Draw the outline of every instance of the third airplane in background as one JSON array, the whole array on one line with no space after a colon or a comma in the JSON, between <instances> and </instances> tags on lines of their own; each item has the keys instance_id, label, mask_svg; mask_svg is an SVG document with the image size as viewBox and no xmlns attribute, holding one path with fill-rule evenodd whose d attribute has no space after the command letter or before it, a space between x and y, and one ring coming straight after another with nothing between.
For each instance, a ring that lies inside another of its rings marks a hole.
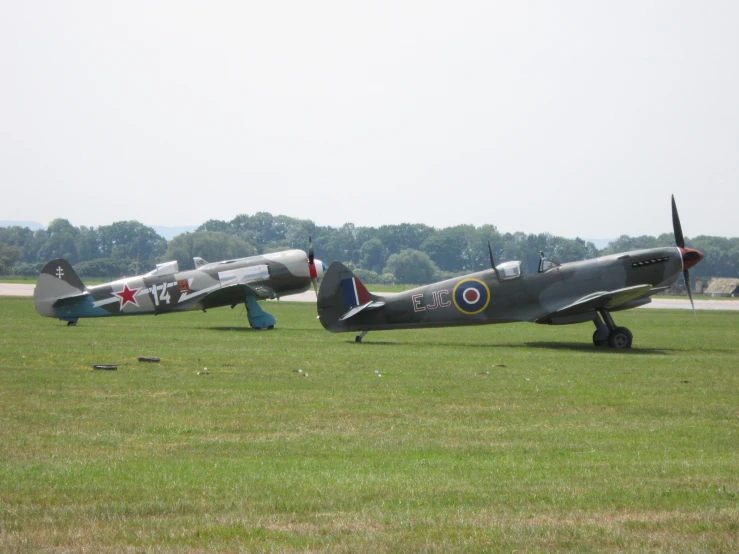
<instances>
[{"instance_id":1,"label":"third airplane in background","mask_svg":"<svg viewBox=\"0 0 739 554\"><path fill-rule=\"evenodd\" d=\"M359 343L369 330L407 329L517 322L531 322L554 325L593 322L596 329L593 335L594 346L608 346L612 348L631 348L633 335L627 328L616 326L610 312L634 308L650 302L650 296L669 287L683 273L690 299L693 304L688 270L703 259L703 253L686 247L675 202L672 197L672 215L676 246L633 251L576 262L559 264L541 257L537 274L522 275L520 261L510 261L496 266L489 246L491 269L417 288L402 293L383 296L370 293L356 276L340 262L332 263L325 274L318 295L317 307L320 321L327 330L334 332L360 332L355 340Z\"/></svg>"}]
</instances>

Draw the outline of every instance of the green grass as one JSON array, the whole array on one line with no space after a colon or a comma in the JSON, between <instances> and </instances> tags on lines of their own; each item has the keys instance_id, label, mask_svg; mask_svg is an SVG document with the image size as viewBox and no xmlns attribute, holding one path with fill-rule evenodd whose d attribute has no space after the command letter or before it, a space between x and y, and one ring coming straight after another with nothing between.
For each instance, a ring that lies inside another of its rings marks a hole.
<instances>
[{"instance_id":1,"label":"green grass","mask_svg":"<svg viewBox=\"0 0 739 554\"><path fill-rule=\"evenodd\" d=\"M334 335L322 330L311 305L285 302L267 304L279 323L274 332L251 331L240 308L153 317L82 320L76 328L35 315L31 299L1 298L0 307L0 551L179 552L234 551L427 552L482 551L739 552L739 312L699 312L697 322L689 311L638 310L616 314L616 321L635 332L633 351L596 350L591 344L592 325L549 327L530 324L370 333L362 345L354 344L352 334ZM120 363L117 371L91 371L92 363ZM137 363L138 355L162 356L161 364Z\"/></svg>"},{"instance_id":2,"label":"green grass","mask_svg":"<svg viewBox=\"0 0 739 554\"><path fill-rule=\"evenodd\" d=\"M696 299L706 300L729 301L733 301L738 299L733 297L721 296L715 296L700 294L693 293L693 297ZM682 295L674 295L658 294L653 297L656 298L677 299L682 300L689 300L688 294Z\"/></svg>"}]
</instances>

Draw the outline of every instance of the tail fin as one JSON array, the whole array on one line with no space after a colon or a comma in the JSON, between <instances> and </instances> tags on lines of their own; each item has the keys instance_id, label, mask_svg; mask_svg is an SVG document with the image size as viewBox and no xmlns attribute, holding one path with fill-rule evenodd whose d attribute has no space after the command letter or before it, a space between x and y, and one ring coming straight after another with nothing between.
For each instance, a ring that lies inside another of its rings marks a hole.
<instances>
[{"instance_id":1,"label":"tail fin","mask_svg":"<svg viewBox=\"0 0 739 554\"><path fill-rule=\"evenodd\" d=\"M366 309L379 308L385 304L383 299L370 293L358 277L354 273L339 262L333 262L323 276L317 299L317 307L320 321L325 328L333 332L348 331L350 326L344 321Z\"/></svg>"},{"instance_id":2,"label":"tail fin","mask_svg":"<svg viewBox=\"0 0 739 554\"><path fill-rule=\"evenodd\" d=\"M42 270L34 291L34 302L37 313L44 316L54 317L53 304L60 299L85 294L85 286L75 272L69 262L64 259L58 258L47 263Z\"/></svg>"}]
</instances>

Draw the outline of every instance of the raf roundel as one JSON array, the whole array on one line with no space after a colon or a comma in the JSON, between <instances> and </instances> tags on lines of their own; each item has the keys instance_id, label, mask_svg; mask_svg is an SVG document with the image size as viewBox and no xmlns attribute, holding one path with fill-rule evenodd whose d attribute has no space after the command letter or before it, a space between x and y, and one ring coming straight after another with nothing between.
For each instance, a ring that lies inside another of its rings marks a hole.
<instances>
[{"instance_id":1,"label":"raf roundel","mask_svg":"<svg viewBox=\"0 0 739 554\"><path fill-rule=\"evenodd\" d=\"M454 287L452 296L454 303L458 310L465 314L472 315L480 313L488 306L490 299L490 292L488 287L482 280L469 278L461 281Z\"/></svg>"}]
</instances>

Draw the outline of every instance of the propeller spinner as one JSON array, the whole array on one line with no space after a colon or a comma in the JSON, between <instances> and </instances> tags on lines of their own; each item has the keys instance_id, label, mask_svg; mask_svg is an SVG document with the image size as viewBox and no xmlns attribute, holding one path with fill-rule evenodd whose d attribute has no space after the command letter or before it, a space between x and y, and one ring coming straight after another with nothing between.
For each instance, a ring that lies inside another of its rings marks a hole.
<instances>
[{"instance_id":1,"label":"propeller spinner","mask_svg":"<svg viewBox=\"0 0 739 554\"><path fill-rule=\"evenodd\" d=\"M699 251L685 247L685 242L674 195L672 195L672 211L673 227L676 244L680 251L682 256L683 266L683 273L685 284L694 314L696 314L690 283L689 269L696 265L703 259L704 255Z\"/></svg>"}]
</instances>

